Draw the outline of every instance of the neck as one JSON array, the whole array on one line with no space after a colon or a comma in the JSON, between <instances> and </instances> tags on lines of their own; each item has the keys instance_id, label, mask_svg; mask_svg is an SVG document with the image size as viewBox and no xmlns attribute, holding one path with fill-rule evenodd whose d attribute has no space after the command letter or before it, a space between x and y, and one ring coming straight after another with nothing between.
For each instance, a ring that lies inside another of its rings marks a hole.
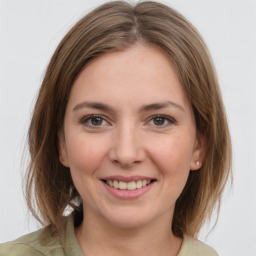
<instances>
[{"instance_id":1,"label":"neck","mask_svg":"<svg viewBox=\"0 0 256 256\"><path fill-rule=\"evenodd\" d=\"M163 216L152 223L149 223L143 226L132 228L126 228L114 226L104 220L95 219L95 215L91 214L87 212L82 223L76 230L76 235L82 250L86 256L96 255L99 256L115 256L119 255L128 256L135 256L139 255L152 256L170 256L178 255L181 246L182 240L181 238L175 237L171 231L171 225L170 216ZM170 223L170 225L166 225L166 223Z\"/></svg>"}]
</instances>

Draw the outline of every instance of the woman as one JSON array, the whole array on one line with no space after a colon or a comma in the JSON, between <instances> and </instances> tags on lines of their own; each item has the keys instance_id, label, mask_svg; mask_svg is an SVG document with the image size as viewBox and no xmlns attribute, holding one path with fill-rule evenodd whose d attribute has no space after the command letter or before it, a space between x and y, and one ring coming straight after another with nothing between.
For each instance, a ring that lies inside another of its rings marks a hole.
<instances>
[{"instance_id":1,"label":"woman","mask_svg":"<svg viewBox=\"0 0 256 256\"><path fill-rule=\"evenodd\" d=\"M133 6L125 2L119 1L104 4L85 16L71 29L58 46L49 64L37 99L29 131L29 144L31 157L26 188L28 205L34 215L43 225L43 229L0 246L0 255L198 255L217 255L213 249L195 239L204 222L211 217L214 207L219 207L222 192L230 173L231 151L230 137L219 87L207 49L197 32L185 18L167 6L152 2L143 2ZM70 209L74 210L67 218L63 213Z\"/></svg>"}]
</instances>

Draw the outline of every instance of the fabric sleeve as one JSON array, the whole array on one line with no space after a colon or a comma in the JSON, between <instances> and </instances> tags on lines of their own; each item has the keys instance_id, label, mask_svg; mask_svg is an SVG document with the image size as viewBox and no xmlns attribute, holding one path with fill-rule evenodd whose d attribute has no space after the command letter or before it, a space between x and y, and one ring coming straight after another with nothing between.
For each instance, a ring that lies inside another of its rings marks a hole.
<instances>
[{"instance_id":1,"label":"fabric sleeve","mask_svg":"<svg viewBox=\"0 0 256 256\"><path fill-rule=\"evenodd\" d=\"M43 254L30 246L31 245L26 244L18 243L7 242L9 243L0 244L0 256L41 256L45 254Z\"/></svg>"}]
</instances>

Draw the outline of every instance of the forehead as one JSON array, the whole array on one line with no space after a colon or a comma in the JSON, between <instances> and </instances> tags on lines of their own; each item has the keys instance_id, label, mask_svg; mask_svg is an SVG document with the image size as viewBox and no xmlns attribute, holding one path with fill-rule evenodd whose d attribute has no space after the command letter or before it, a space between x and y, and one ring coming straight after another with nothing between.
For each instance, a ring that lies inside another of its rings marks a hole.
<instances>
[{"instance_id":1,"label":"forehead","mask_svg":"<svg viewBox=\"0 0 256 256\"><path fill-rule=\"evenodd\" d=\"M140 45L136 45L121 51L117 51L104 54L91 62L88 65L79 75L73 85L70 97L70 101L81 101L96 98L101 101L107 101L114 104L114 99L117 103L118 98L121 98L123 104L127 101L131 100L135 103L142 102L146 104L150 104L154 101L163 101L174 100L178 101L182 104L186 104L187 100L182 87L175 70L169 58L163 52L156 48L150 46Z\"/></svg>"}]
</instances>

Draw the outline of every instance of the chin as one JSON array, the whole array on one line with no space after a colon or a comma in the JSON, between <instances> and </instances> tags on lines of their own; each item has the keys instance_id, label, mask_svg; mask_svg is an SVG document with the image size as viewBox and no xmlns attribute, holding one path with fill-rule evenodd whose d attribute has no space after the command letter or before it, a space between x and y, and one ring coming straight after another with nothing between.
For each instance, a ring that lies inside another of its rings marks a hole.
<instances>
[{"instance_id":1,"label":"chin","mask_svg":"<svg viewBox=\"0 0 256 256\"><path fill-rule=\"evenodd\" d=\"M113 209L112 211L107 217L106 213L104 217L108 222L109 224L114 226L118 228L137 228L142 227L152 222L157 218L151 214L143 212L142 210L134 209L132 210L124 209L121 211L117 211L115 215L113 215Z\"/></svg>"},{"instance_id":2,"label":"chin","mask_svg":"<svg viewBox=\"0 0 256 256\"><path fill-rule=\"evenodd\" d=\"M134 229L142 227L149 223L149 221L145 221L145 219L143 218L131 218L127 219L121 218L123 219L118 218L120 219L116 219L110 220L110 223L117 228L130 229Z\"/></svg>"}]
</instances>

